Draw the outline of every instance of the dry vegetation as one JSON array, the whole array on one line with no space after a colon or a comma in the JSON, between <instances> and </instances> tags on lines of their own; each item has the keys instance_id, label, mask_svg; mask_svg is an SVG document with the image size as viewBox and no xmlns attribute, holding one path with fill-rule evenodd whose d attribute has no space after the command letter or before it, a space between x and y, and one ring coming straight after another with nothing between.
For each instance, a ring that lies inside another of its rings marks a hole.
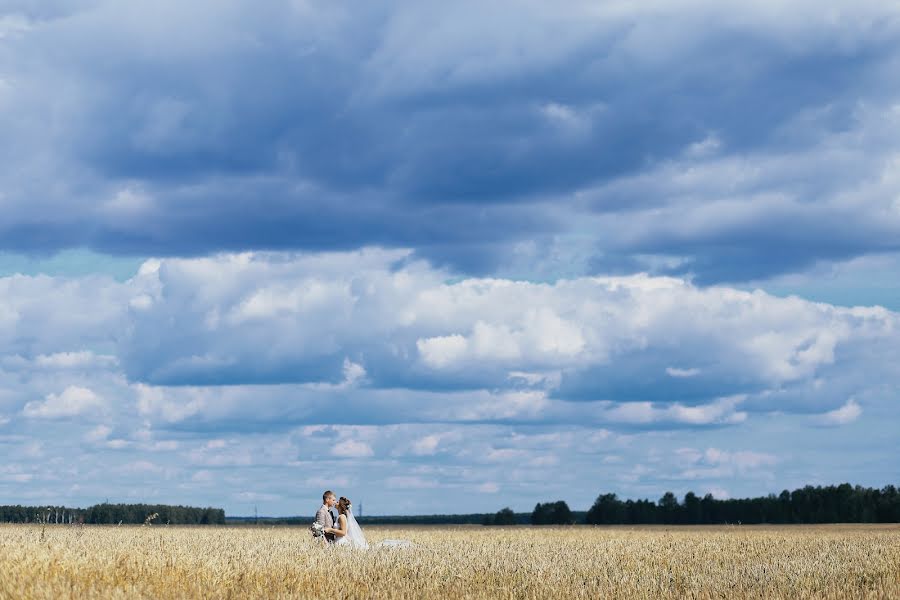
<instances>
[{"instance_id":1,"label":"dry vegetation","mask_svg":"<svg viewBox=\"0 0 900 600\"><path fill-rule=\"evenodd\" d=\"M666 597L717 598L900 598L900 526L723 527L659 528L492 528L470 527L422 528L366 527L370 541L403 537L416 543L413 549L379 549L365 552L317 547L302 528L106 527L48 526L43 533L40 525L0 525L0 598L247 598L270 597L338 598L647 598Z\"/></svg>"}]
</instances>

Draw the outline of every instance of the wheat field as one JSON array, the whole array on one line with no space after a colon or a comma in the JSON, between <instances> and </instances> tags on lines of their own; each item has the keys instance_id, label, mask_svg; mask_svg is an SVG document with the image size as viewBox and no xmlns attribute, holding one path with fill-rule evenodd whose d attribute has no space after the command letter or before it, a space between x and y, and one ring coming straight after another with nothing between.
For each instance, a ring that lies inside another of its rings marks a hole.
<instances>
[{"instance_id":1,"label":"wheat field","mask_svg":"<svg viewBox=\"0 0 900 600\"><path fill-rule=\"evenodd\" d=\"M366 527L371 543L388 538L405 538L415 543L413 548L382 548L365 552L317 546L303 528L242 527L82 526L0 525L0 598L48 599L83 598L435 598L781 598L900 598L900 526L710 527L510 528L456 527Z\"/></svg>"}]
</instances>

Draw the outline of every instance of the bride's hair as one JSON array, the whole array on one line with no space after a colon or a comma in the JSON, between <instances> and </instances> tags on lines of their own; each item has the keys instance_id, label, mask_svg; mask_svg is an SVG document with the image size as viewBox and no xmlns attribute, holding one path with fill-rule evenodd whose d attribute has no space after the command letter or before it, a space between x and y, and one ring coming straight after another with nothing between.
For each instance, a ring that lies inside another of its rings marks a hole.
<instances>
[{"instance_id":1,"label":"bride's hair","mask_svg":"<svg viewBox=\"0 0 900 600\"><path fill-rule=\"evenodd\" d=\"M339 513L346 514L349 510L351 506L351 501L347 498L343 496L339 498L337 506Z\"/></svg>"}]
</instances>

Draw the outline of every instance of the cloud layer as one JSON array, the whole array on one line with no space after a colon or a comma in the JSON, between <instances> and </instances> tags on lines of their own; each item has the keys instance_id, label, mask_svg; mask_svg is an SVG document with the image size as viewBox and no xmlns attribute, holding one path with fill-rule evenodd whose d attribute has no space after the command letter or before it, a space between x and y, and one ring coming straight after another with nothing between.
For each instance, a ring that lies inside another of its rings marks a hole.
<instances>
[{"instance_id":1,"label":"cloud layer","mask_svg":"<svg viewBox=\"0 0 900 600\"><path fill-rule=\"evenodd\" d=\"M797 451L794 440L765 437L790 424L790 435L804 441L874 426L876 432L890 425L890 399L900 383L892 358L899 351L898 314L881 308L846 308L724 287L701 288L678 278L639 276L566 278L550 285L495 278L454 278L403 251L369 249L351 253L315 254L249 253L147 261L133 278L3 277L4 346L9 348L0 379L0 442L14 445L16 475L53 485L36 466L65 448L73 478L92 458L115 462L119 475L148 497L181 491L195 498L212 498L212 483L223 485L230 510L246 511L248 493L261 493L272 510L290 511L290 487L303 490L339 471L339 479L385 511L408 490L442 490L448 511L455 502L468 502L473 511L484 504L466 495L502 492L540 499L525 469L552 470L571 461L606 478L564 483L583 504L604 485L630 493L655 493L658 487L725 489L730 493L753 493L760 487L812 480L794 470L815 461L817 450ZM873 479L889 477L891 467L875 460ZM825 478L845 473L840 464L825 468ZM885 442L877 433L865 443L880 449ZM709 447L698 448L693 440L700 429ZM372 488L372 473L384 479L386 487ZM291 484L270 481L276 472Z\"/></svg>"},{"instance_id":2,"label":"cloud layer","mask_svg":"<svg viewBox=\"0 0 900 600\"><path fill-rule=\"evenodd\" d=\"M312 1L11 1L0 4L0 448L0 501L87 504L110 498L223 505L232 513L304 513L324 487L338 487L373 512L450 512L530 507L554 494L584 508L600 490L635 496L692 490L733 496L845 480L877 486L896 480L900 286L895 283L900 257L900 13L895 2L769 1L733 6L709 0L578 2L341 3Z\"/></svg>"},{"instance_id":3,"label":"cloud layer","mask_svg":"<svg viewBox=\"0 0 900 600\"><path fill-rule=\"evenodd\" d=\"M42 253L80 245L115 254L172 255L263 249L347 250L369 245L413 249L417 255L466 273L537 277L646 271L692 274L704 282L740 282L898 249L898 126L896 73L900 31L897 8L884 2L797 3L765 2L735 8L704 0L674 2L540 3L372 3L351 9L332 3L163 2L5 3L0 20L0 102L4 131L0 239L7 250Z\"/></svg>"}]
</instances>

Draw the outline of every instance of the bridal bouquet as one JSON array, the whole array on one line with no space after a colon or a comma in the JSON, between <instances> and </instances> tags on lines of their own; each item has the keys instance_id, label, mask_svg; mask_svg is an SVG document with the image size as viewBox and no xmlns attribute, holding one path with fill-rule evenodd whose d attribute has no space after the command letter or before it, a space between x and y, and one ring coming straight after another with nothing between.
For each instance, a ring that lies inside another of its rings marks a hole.
<instances>
[{"instance_id":1,"label":"bridal bouquet","mask_svg":"<svg viewBox=\"0 0 900 600\"><path fill-rule=\"evenodd\" d=\"M324 526L320 523L316 521L311 524L310 529L314 537L316 538L324 536Z\"/></svg>"}]
</instances>

